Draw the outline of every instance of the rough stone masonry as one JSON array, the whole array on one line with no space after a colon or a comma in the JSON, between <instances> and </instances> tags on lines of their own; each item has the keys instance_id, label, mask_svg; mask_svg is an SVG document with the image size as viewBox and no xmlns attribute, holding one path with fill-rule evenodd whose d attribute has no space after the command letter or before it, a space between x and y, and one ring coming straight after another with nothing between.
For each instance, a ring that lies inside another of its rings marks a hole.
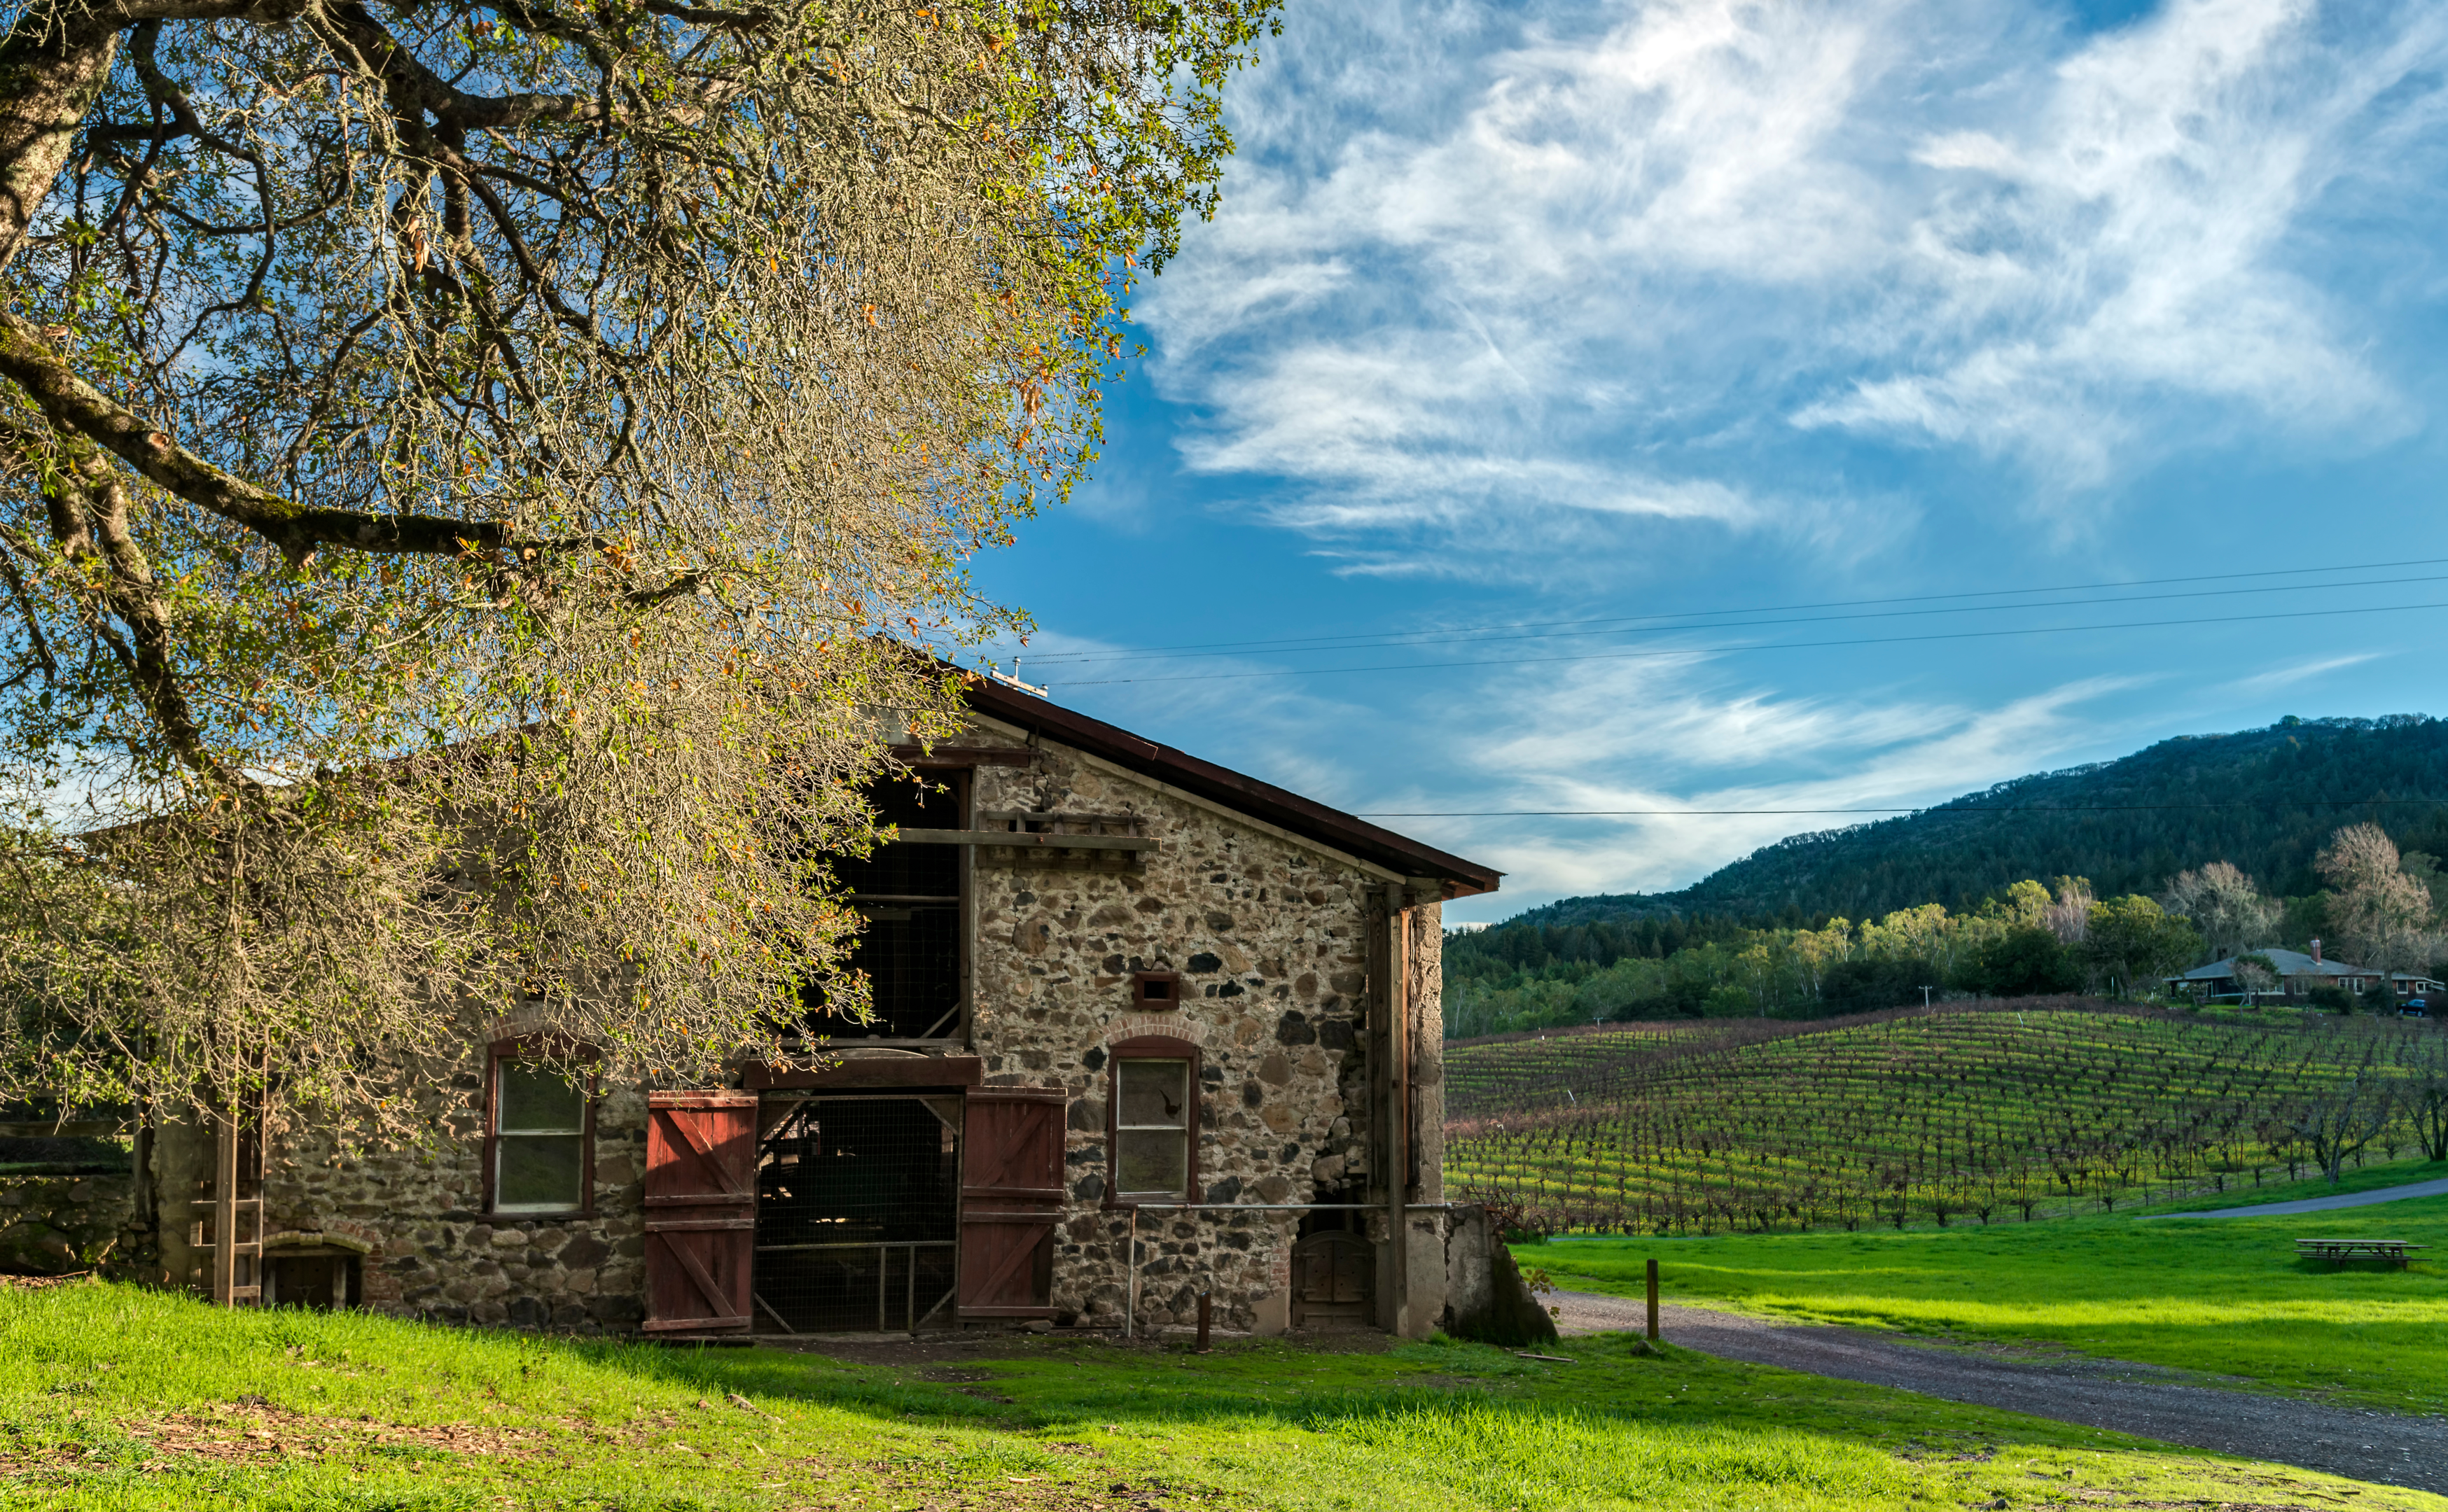
<instances>
[{"instance_id":1,"label":"rough stone masonry","mask_svg":"<svg viewBox=\"0 0 2448 1512\"><path fill-rule=\"evenodd\" d=\"M1446 1237L1441 1177L1441 899L1494 886L1496 876L1248 779L1171 755L1111 728L1013 695L997 695L954 744L985 753L968 775L970 814L1091 815L1154 844L1135 853L974 843L966 870L966 1016L940 1042L884 1053L971 1056L985 1086L1060 1087L1065 1095L1063 1202L1055 1236L1049 1304L1060 1321L1118 1324L1130 1301L1130 1239L1139 1238L1138 1325L1187 1324L1207 1291L1220 1327L1272 1332L1288 1325L1293 1248L1307 1221L1346 1224L1389 1256L1384 1106L1406 1082L1405 1188L1415 1214L1400 1238L1416 1304L1406 1329L1425 1329L1442 1313ZM501 1023L472 1028L464 1063L402 1072L403 1094L416 1096L429 1138L393 1147L349 1149L316 1127L276 1127L267 1143L262 1198L265 1255L338 1257L352 1268L350 1305L452 1322L586 1332L635 1330L648 1313L645 1092L633 1085L599 1088L584 1206L553 1215L486 1212L488 1066L483 1047L519 1030ZM1197 1068L1195 1200L1207 1211L1118 1205L1107 1188L1114 1047L1151 1035L1193 1048ZM202 1285L206 1256L192 1243L206 1209L211 1143L193 1125L165 1121L149 1139L145 1234L119 1250L160 1284ZM29 1222L81 1245L129 1221L44 1190L19 1198ZM1179 973L1177 1007L1135 1004L1134 973ZM1386 1045L1407 1043L1404 1077L1391 1074ZM1061 716L1066 739L1023 722ZM1322 1219L1318 1207L1364 1210Z\"/></svg>"}]
</instances>

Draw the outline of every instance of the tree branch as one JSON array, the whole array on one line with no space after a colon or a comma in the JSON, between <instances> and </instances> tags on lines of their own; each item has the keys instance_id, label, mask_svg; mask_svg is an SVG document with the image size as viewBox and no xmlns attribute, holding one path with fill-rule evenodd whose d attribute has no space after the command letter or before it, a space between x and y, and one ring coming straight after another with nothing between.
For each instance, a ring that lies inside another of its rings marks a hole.
<instances>
[{"instance_id":1,"label":"tree branch","mask_svg":"<svg viewBox=\"0 0 2448 1512\"><path fill-rule=\"evenodd\" d=\"M387 515L304 505L257 486L191 452L87 383L45 343L33 326L13 312L0 312L0 374L17 383L44 412L56 430L98 444L176 497L254 531L296 559L324 545L374 553L449 555L500 548L509 542L504 524L415 515Z\"/></svg>"},{"instance_id":2,"label":"tree branch","mask_svg":"<svg viewBox=\"0 0 2448 1512\"><path fill-rule=\"evenodd\" d=\"M570 95L528 93L498 97L468 95L438 75L403 46L359 3L330 6L324 12L332 41L345 45L335 49L344 63L354 62L381 81L395 111L406 121L419 121L429 113L465 131L509 128L545 123L579 123L602 119L602 111L599 100Z\"/></svg>"}]
</instances>

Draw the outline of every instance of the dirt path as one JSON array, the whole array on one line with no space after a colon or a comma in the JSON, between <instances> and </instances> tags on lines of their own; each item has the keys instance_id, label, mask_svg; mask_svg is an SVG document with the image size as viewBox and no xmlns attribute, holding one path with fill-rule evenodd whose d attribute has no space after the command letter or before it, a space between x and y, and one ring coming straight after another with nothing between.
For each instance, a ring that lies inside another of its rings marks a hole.
<instances>
[{"instance_id":1,"label":"dirt path","mask_svg":"<svg viewBox=\"0 0 2448 1512\"><path fill-rule=\"evenodd\" d=\"M2448 1494L2448 1419L2408 1417L2319 1405L2291 1398L2191 1384L2187 1373L2131 1362L2076 1358L2042 1366L1995 1358L1973 1352L1903 1344L1875 1333L1838 1327L1781 1324L1704 1309L1666 1305L1661 1311L1661 1333L1667 1341L1723 1357L1884 1386L2156 1439L2162 1442L2304 1467L2361 1480ZM1561 1310L1559 1325L1566 1334L1642 1329L1644 1306L1635 1299L1559 1291L1549 1299Z\"/></svg>"},{"instance_id":2,"label":"dirt path","mask_svg":"<svg viewBox=\"0 0 2448 1512\"><path fill-rule=\"evenodd\" d=\"M2205 1211L2149 1215L2140 1219L2250 1218L2277 1217L2360 1207L2405 1200L2448 1195L2448 1180L2439 1180L2315 1199Z\"/></svg>"}]
</instances>

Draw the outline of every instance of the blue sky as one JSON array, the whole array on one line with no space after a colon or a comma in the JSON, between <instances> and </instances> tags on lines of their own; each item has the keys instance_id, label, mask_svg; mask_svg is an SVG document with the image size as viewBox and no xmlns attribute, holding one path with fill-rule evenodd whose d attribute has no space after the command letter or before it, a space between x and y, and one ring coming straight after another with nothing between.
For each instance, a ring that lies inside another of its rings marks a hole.
<instances>
[{"instance_id":1,"label":"blue sky","mask_svg":"<svg viewBox=\"0 0 2448 1512\"><path fill-rule=\"evenodd\" d=\"M2448 602L2448 564L2247 576L2448 558L2441 414L2448 402L2448 7L2221 1L2153 6L1950 3L1291 4L1285 30L1230 97L1240 145L1221 211L1136 305L1151 359L1113 394L1108 452L1074 506L1033 522L978 576L1041 625L1023 670L1061 702L1358 812L1837 808L1924 803L2025 772L2116 756L2170 734L2247 728L2280 717L2448 710L2448 609L2257 617ZM1846 822L1841 816L1675 813L1606 819L1389 818L1382 822L1507 871L1505 892L1449 911L1483 920L1564 895L1678 887L1779 836ZM1637 616L1718 615L1724 629L1588 625L1561 638L1514 629ZM2151 620L2192 623L1952 639L1898 637ZM1396 634L1409 644L1246 644ZM1769 614L1725 612L1865 600L1877 605ZM1192 645L1199 657L1095 657ZM1961 598L2106 583L2146 586Z\"/></svg>"}]
</instances>

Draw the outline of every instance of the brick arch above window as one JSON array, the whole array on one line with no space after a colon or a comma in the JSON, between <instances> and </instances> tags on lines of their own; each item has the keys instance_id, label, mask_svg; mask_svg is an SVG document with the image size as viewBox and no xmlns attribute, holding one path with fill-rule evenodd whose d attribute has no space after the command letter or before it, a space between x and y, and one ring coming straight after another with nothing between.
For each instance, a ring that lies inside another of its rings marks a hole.
<instances>
[{"instance_id":1,"label":"brick arch above window","mask_svg":"<svg viewBox=\"0 0 2448 1512\"><path fill-rule=\"evenodd\" d=\"M1111 1020L1105 1025L1104 1040L1109 1047L1119 1048L1126 1042L1150 1037L1179 1042L1186 1047L1202 1050L1212 1048L1209 1027L1187 1021L1176 1012L1160 1015L1127 1015Z\"/></svg>"},{"instance_id":2,"label":"brick arch above window","mask_svg":"<svg viewBox=\"0 0 2448 1512\"><path fill-rule=\"evenodd\" d=\"M1198 1043L1174 1032L1138 1034L1113 1041L1106 1068L1107 1150L1105 1205L1114 1206L1148 1201L1176 1203L1195 1201L1200 1190L1198 1165L1202 1051Z\"/></svg>"}]
</instances>

